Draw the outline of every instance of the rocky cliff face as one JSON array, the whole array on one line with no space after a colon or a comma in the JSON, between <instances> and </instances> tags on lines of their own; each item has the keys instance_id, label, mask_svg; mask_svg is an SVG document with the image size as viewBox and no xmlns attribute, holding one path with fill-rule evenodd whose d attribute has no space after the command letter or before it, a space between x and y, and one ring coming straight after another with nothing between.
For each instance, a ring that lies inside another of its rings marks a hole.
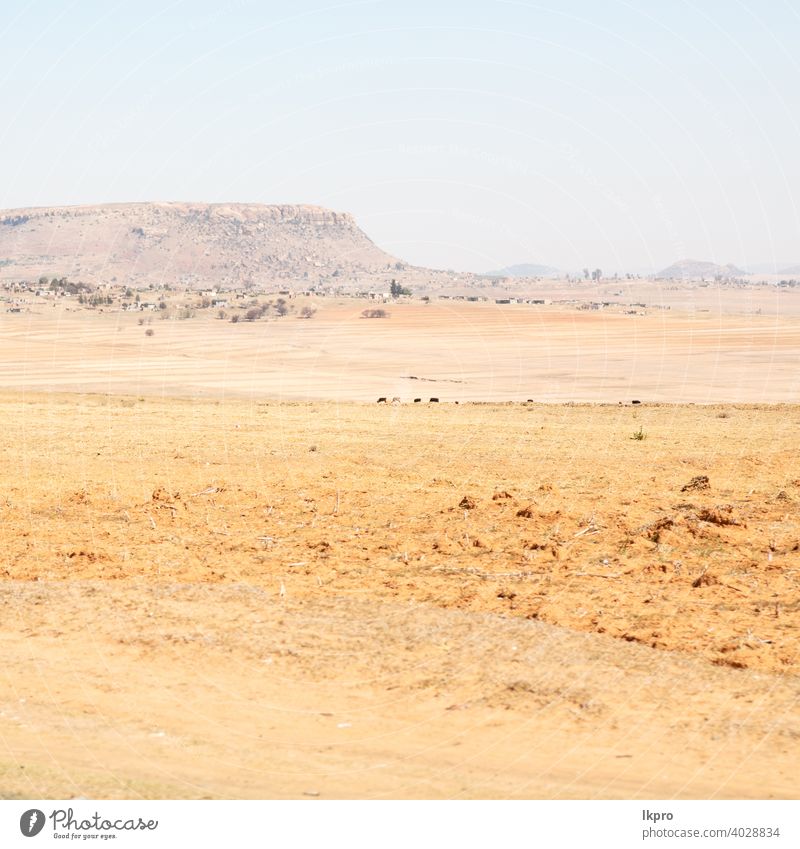
<instances>
[{"instance_id":1,"label":"rocky cliff face","mask_svg":"<svg viewBox=\"0 0 800 849\"><path fill-rule=\"evenodd\" d=\"M191 287L261 285L284 282L347 284L391 267L397 260L380 249L359 229L351 215L309 205L206 204L192 203L135 203L91 206L0 210L0 278L30 280L43 276L61 276L90 283L114 282L134 286L165 283Z\"/></svg>"}]
</instances>

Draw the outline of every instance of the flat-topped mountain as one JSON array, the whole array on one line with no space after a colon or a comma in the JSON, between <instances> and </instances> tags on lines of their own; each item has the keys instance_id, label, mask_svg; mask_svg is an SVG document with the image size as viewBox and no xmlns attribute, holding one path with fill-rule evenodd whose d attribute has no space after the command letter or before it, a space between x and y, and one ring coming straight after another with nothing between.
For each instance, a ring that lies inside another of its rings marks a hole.
<instances>
[{"instance_id":1,"label":"flat-topped mountain","mask_svg":"<svg viewBox=\"0 0 800 849\"><path fill-rule=\"evenodd\" d=\"M686 259L675 263L659 272L655 276L662 279L715 279L719 278L724 279L746 276L748 273L731 264L721 265L706 261L701 261Z\"/></svg>"},{"instance_id":2,"label":"flat-topped mountain","mask_svg":"<svg viewBox=\"0 0 800 849\"><path fill-rule=\"evenodd\" d=\"M93 284L113 282L131 285L168 284L194 287L259 285L283 280L345 284L394 266L397 260L380 249L361 231L351 215L311 205L219 204L168 202L0 210L0 277L32 281L40 276L63 276Z\"/></svg>"}]
</instances>

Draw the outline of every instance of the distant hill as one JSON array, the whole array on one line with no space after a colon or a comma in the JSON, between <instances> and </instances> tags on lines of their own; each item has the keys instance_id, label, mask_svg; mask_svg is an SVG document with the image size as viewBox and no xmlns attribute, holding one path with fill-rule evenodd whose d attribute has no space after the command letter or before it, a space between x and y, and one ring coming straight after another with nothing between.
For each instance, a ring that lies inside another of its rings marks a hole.
<instances>
[{"instance_id":1,"label":"distant hill","mask_svg":"<svg viewBox=\"0 0 800 849\"><path fill-rule=\"evenodd\" d=\"M781 269L779 273L782 274L800 274L800 264L794 265L786 268Z\"/></svg>"},{"instance_id":2,"label":"distant hill","mask_svg":"<svg viewBox=\"0 0 800 849\"><path fill-rule=\"evenodd\" d=\"M257 285L283 280L338 283L394 268L397 260L376 246L359 228L351 215L315 206L301 205L219 204L170 202L0 210L0 277L31 280L43 276L60 276L93 284L115 282L136 287L162 283L192 287Z\"/></svg>"},{"instance_id":3,"label":"distant hill","mask_svg":"<svg viewBox=\"0 0 800 849\"><path fill-rule=\"evenodd\" d=\"M507 277L516 278L545 277L552 276L558 273L558 269L547 265L526 263L509 266L495 271L486 272L480 276L489 277Z\"/></svg>"},{"instance_id":4,"label":"distant hill","mask_svg":"<svg viewBox=\"0 0 800 849\"><path fill-rule=\"evenodd\" d=\"M745 276L749 273L731 264L721 265L710 262L687 259L675 263L659 272L655 276L662 279L709 279L721 278L725 279Z\"/></svg>"}]
</instances>

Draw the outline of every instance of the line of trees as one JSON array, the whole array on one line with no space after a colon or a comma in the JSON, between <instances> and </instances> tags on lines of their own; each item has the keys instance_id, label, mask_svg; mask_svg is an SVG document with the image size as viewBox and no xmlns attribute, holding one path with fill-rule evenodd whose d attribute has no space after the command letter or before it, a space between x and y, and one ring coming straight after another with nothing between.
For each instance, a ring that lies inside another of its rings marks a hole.
<instances>
[{"instance_id":1,"label":"line of trees","mask_svg":"<svg viewBox=\"0 0 800 849\"><path fill-rule=\"evenodd\" d=\"M54 277L50 280L45 276L41 276L38 282L40 287L44 288L46 287L51 291L65 290L71 294L76 294L93 291L93 287L88 284L82 282L74 283L70 281L65 277L58 278Z\"/></svg>"},{"instance_id":2,"label":"line of trees","mask_svg":"<svg viewBox=\"0 0 800 849\"><path fill-rule=\"evenodd\" d=\"M392 297L395 298L402 296L408 296L412 295L412 290L404 287L400 284L393 278L390 285L390 292Z\"/></svg>"}]
</instances>

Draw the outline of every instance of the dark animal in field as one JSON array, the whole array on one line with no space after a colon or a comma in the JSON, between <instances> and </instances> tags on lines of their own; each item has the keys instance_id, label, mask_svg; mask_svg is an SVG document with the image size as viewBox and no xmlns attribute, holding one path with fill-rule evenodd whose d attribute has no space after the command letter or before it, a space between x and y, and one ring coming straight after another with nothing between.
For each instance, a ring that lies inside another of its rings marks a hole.
<instances>
[{"instance_id":1,"label":"dark animal in field","mask_svg":"<svg viewBox=\"0 0 800 849\"><path fill-rule=\"evenodd\" d=\"M439 398L437 397L432 397L429 399L429 403L437 403L439 402Z\"/></svg>"},{"instance_id":2,"label":"dark animal in field","mask_svg":"<svg viewBox=\"0 0 800 849\"><path fill-rule=\"evenodd\" d=\"M379 397L377 403L387 403L387 398L385 397Z\"/></svg>"}]
</instances>

